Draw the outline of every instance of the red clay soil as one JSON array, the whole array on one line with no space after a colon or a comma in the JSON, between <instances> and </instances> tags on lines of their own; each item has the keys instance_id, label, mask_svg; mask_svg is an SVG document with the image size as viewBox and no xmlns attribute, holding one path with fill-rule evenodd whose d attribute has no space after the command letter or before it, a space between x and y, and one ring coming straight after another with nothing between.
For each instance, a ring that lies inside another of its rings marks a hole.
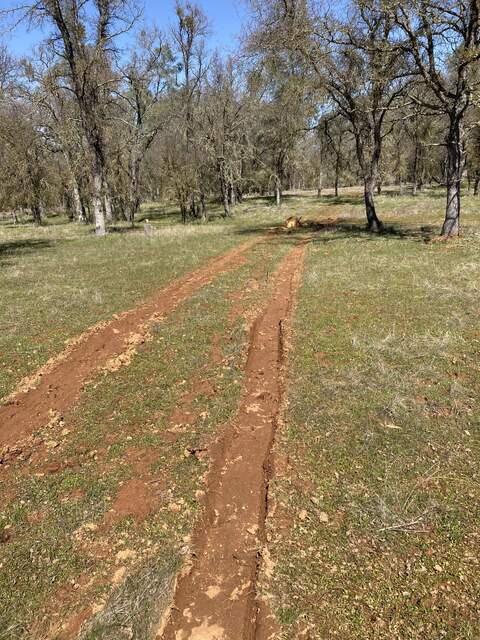
<instances>
[{"instance_id":1,"label":"red clay soil","mask_svg":"<svg viewBox=\"0 0 480 640\"><path fill-rule=\"evenodd\" d=\"M267 507L270 457L283 391L282 363L284 326L290 319L303 263L305 245L301 244L293 249L283 260L273 279L273 294L252 326L244 389L236 417L211 452L211 465L207 480L205 509L195 528L193 539L193 561L189 572L179 578L170 617L161 636L165 640L264 640L275 637L278 630L274 617L268 614L268 607L257 594L261 551L265 538L265 522Z\"/></svg>"},{"instance_id":2,"label":"red clay soil","mask_svg":"<svg viewBox=\"0 0 480 640\"><path fill-rule=\"evenodd\" d=\"M200 268L175 281L143 304L117 316L111 322L99 326L97 330L86 332L85 338L78 341L65 358L59 358L58 362L41 377L35 387L17 394L5 404L0 406L0 448L13 444L47 424L53 415L63 412L73 405L86 383L103 367L114 358L128 351L131 347L132 337L137 340L139 326L146 334L148 329L145 325L153 319L161 317L171 312L181 303L197 290L208 284L218 275L234 268L243 262L243 254L253 246L265 238L256 237L221 255L213 258Z\"/></svg>"},{"instance_id":3,"label":"red clay soil","mask_svg":"<svg viewBox=\"0 0 480 640\"><path fill-rule=\"evenodd\" d=\"M108 528L124 518L131 517L138 522L142 521L158 508L161 502L162 489L164 485L164 479L157 477L151 473L151 467L158 459L158 452L153 449L139 449L132 447L125 452L125 457L131 466L135 475L121 484L109 511L105 514L104 523Z\"/></svg>"}]
</instances>

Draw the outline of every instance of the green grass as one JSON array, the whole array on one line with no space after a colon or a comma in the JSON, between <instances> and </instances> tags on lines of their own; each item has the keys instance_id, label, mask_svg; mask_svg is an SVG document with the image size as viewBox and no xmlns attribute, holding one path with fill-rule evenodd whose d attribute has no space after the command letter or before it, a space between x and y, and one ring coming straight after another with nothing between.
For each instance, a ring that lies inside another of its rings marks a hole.
<instances>
[{"instance_id":1,"label":"green grass","mask_svg":"<svg viewBox=\"0 0 480 640\"><path fill-rule=\"evenodd\" d=\"M94 238L90 228L53 216L43 228L26 222L15 226L9 221L0 221L0 288L2 299L0 310L0 399L11 392L22 377L29 375L62 349L66 341L96 323L110 318L113 313L129 308L177 277L202 264L207 258L227 250L252 235L264 232L291 214L301 215L306 219L320 215L340 217L346 234L351 234L353 228L364 226L362 196L349 192L337 198L327 195L318 200L315 196L287 195L280 210L274 207L270 198L250 198L236 208L236 214L232 219L222 220L215 215L207 226L197 223L184 226L178 223L179 216L171 206L145 205L136 230L132 231L121 225L122 233L112 233L103 239ZM444 202L439 191L433 190L420 197L383 195L378 200L379 211L387 222L394 222L398 230L420 236L434 232L441 222ZM143 235L141 220L149 218L158 233L152 237ZM476 206L474 198L464 198L467 220ZM426 225L433 228L422 231Z\"/></svg>"},{"instance_id":2,"label":"green grass","mask_svg":"<svg viewBox=\"0 0 480 640\"><path fill-rule=\"evenodd\" d=\"M456 639L477 639L480 566L477 559L480 507L478 462L480 458L480 376L478 368L480 337L476 320L480 315L479 283L480 279L478 216L469 218L468 236L453 243L424 244L419 226L434 215L406 215L412 200L396 199L385 220L395 220L406 235L369 236L338 229L317 233L309 250L294 328L294 349L290 357L288 410L285 427L277 442L277 456L289 463L272 485L278 508L269 526L276 569L271 589L285 638L309 638ZM432 207L434 201L421 200L420 208Z\"/></svg>"},{"instance_id":3,"label":"green grass","mask_svg":"<svg viewBox=\"0 0 480 640\"><path fill-rule=\"evenodd\" d=\"M63 348L65 340L135 304L176 277L295 213L309 219L338 218L336 228L313 229L295 321L295 346L290 359L287 423L277 439L278 471L271 487L279 508L269 526L276 569L270 587L284 638L477 639L480 566L477 560L479 504L479 329L480 239L476 198L465 198L465 237L456 242L425 244L440 229L444 203L437 190L418 197L384 195L378 199L379 212L393 232L377 237L365 233L361 195L350 191L340 196L289 195L279 211L266 198L246 199L232 220L180 226L171 207L146 206L142 215L152 221L159 234L149 238L140 230L94 238L86 228L53 217L45 227L0 223L0 397L9 393L21 379ZM246 253L247 263L201 289L152 331L152 339L143 345L128 367L96 379L82 394L76 407L40 434L45 443L2 471L0 529L0 550L0 639L62 637L61 625L92 604L102 607L83 630L83 640L147 639L167 599L173 575L186 555L207 461L188 452L208 445L234 414L242 385L247 339L243 315L251 317L269 291L270 275L296 236L280 235ZM122 486L136 477L152 484L156 507L143 518L125 517L108 524L108 514ZM171 438L169 417L199 380L209 380L216 393L195 392L190 408L195 418ZM120 566L126 566L125 580L115 588L111 579ZM140 472L130 450L141 458L155 455ZM119 563L115 556L126 548L136 555ZM63 465L54 473L47 472L51 463Z\"/></svg>"},{"instance_id":4,"label":"green grass","mask_svg":"<svg viewBox=\"0 0 480 640\"><path fill-rule=\"evenodd\" d=\"M56 218L44 226L0 224L0 288L2 301L0 308L0 399L12 391L21 378L32 373L64 347L66 341L96 323L110 318L113 313L130 308L177 277L199 266L212 256L219 254L248 239L248 234L243 233L242 219L222 224L214 221L207 225L158 224L158 234L151 237L145 235L141 229L131 232L110 234L104 239L95 238L86 226L62 223ZM253 216L253 225L258 217Z\"/></svg>"},{"instance_id":5,"label":"green grass","mask_svg":"<svg viewBox=\"0 0 480 640\"><path fill-rule=\"evenodd\" d=\"M256 246L248 255L246 264L222 276L196 294L165 321L155 327L152 338L127 368L100 378L83 393L77 406L55 427L43 430L45 444L29 459L13 467L0 487L5 508L0 521L0 530L10 531L11 539L2 546L0 581L0 638L41 638L50 629L51 637L57 637L55 623L61 624L93 602L106 605L85 637L118 638L123 627L133 627L137 638L144 638L154 613L162 613L155 596L169 591L168 585L181 560L197 506L195 491L201 488L200 476L205 472L207 461L185 453L188 448L204 447L235 411L241 386L246 340L242 314L258 304L268 290L270 274L289 244L280 242ZM138 520L130 515L108 524L108 513L121 486L133 477L146 481L149 495L158 495L153 512ZM209 380L216 391L212 396L196 392L191 409L196 415L191 425L185 424L175 441L169 441L170 416L182 402L182 396L202 380ZM135 563L127 568L132 575L120 589L112 593L111 579L117 569L116 554L124 548L135 551ZM140 472L128 455L133 446L140 460L153 453L155 458ZM232 304L238 304L238 285L242 287L240 317L230 318ZM53 461L70 463L55 473L45 471ZM216 343L223 359L212 359L212 349ZM148 588L151 597L138 599L140 590ZM123 619L114 612L120 608L124 613ZM172 503L179 506L178 512L170 510Z\"/></svg>"}]
</instances>

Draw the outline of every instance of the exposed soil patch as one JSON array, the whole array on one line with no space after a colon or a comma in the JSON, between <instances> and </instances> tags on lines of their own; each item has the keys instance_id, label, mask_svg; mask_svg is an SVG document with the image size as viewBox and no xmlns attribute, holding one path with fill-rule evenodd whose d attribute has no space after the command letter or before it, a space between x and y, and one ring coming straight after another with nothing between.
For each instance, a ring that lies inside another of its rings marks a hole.
<instances>
[{"instance_id":1,"label":"exposed soil patch","mask_svg":"<svg viewBox=\"0 0 480 640\"><path fill-rule=\"evenodd\" d=\"M133 477L125 481L120 487L109 511L105 516L105 524L107 529L119 521L128 517L132 518L137 522L141 522L150 516L161 504L164 483L161 478L154 477L151 472L152 465L158 458L158 451L131 447L125 451L125 457L131 466L134 473Z\"/></svg>"},{"instance_id":2,"label":"exposed soil patch","mask_svg":"<svg viewBox=\"0 0 480 640\"><path fill-rule=\"evenodd\" d=\"M136 478L132 478L123 484L120 488L112 507L112 511L107 516L107 523L111 524L115 521L127 517L132 517L136 520L142 521L149 516L158 505L160 500L158 487L142 479Z\"/></svg>"},{"instance_id":3,"label":"exposed soil patch","mask_svg":"<svg viewBox=\"0 0 480 640\"><path fill-rule=\"evenodd\" d=\"M252 325L244 391L234 423L227 428L224 434L210 451L212 462L207 481L205 512L197 524L193 539L194 553L191 570L179 579L170 619L162 636L163 640L216 640L267 639L276 629L275 623L260 600L257 589L260 559L265 536L265 520L267 509L270 456L282 395L283 325L290 319L293 301L298 287L305 249L302 243L288 254L273 277L273 292L264 309Z\"/></svg>"},{"instance_id":4,"label":"exposed soil patch","mask_svg":"<svg viewBox=\"0 0 480 640\"><path fill-rule=\"evenodd\" d=\"M59 634L57 637L60 640L69 640L76 637L83 623L90 617L92 612L92 607L88 606L79 613L74 615L70 618L63 624Z\"/></svg>"},{"instance_id":5,"label":"exposed soil patch","mask_svg":"<svg viewBox=\"0 0 480 640\"><path fill-rule=\"evenodd\" d=\"M245 284L243 288L231 296L232 307L227 320L228 320L229 326L232 326L238 316L245 311L244 306L247 293L260 289L261 285L259 281L263 274L262 270L260 267Z\"/></svg>"},{"instance_id":6,"label":"exposed soil patch","mask_svg":"<svg viewBox=\"0 0 480 640\"><path fill-rule=\"evenodd\" d=\"M216 393L216 389L211 381L207 379L196 381L191 390L190 390L183 395L177 407L169 418L169 423L173 425L174 427L180 425L192 425L197 419L199 414L194 405L195 400L200 396L211 397Z\"/></svg>"},{"instance_id":7,"label":"exposed soil patch","mask_svg":"<svg viewBox=\"0 0 480 640\"><path fill-rule=\"evenodd\" d=\"M126 458L133 468L136 474L144 475L149 473L151 467L158 458L159 452L151 449L142 449L134 447L130 447L125 451Z\"/></svg>"},{"instance_id":8,"label":"exposed soil patch","mask_svg":"<svg viewBox=\"0 0 480 640\"><path fill-rule=\"evenodd\" d=\"M78 501L83 500L85 497L85 493L82 489L78 488L71 490L70 492L63 495L60 500L61 502Z\"/></svg>"},{"instance_id":9,"label":"exposed soil patch","mask_svg":"<svg viewBox=\"0 0 480 640\"><path fill-rule=\"evenodd\" d=\"M9 397L8 403L0 406L0 448L18 441L48 423L53 412L62 413L73 404L85 384L103 367L114 370L128 363L139 345L147 339L151 324L171 312L195 291L211 282L216 276L241 264L245 252L263 239L256 237L222 255L214 258L201 268L175 281L146 303L115 317L112 321L98 325L70 343L66 353L60 354L46 367L31 379L31 385L37 384L33 387L21 383L18 394Z\"/></svg>"}]
</instances>

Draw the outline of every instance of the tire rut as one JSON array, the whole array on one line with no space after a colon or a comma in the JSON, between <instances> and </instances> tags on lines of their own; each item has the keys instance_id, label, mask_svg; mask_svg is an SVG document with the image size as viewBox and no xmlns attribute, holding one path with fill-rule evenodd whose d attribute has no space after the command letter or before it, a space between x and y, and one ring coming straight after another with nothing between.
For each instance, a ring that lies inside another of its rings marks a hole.
<instances>
[{"instance_id":1,"label":"tire rut","mask_svg":"<svg viewBox=\"0 0 480 640\"><path fill-rule=\"evenodd\" d=\"M114 370L128 363L139 344L147 338L152 323L162 319L196 291L209 283L220 274L239 266L243 261L243 254L266 238L262 236L247 241L224 254L210 259L205 265L173 282L145 303L114 317L111 321L97 325L72 341L71 345L33 376L31 385L20 385L20 391L10 395L5 404L0 405L0 449L13 445L47 424L53 416L70 408L75 402L85 385L104 367L110 365L110 369Z\"/></svg>"},{"instance_id":2,"label":"tire rut","mask_svg":"<svg viewBox=\"0 0 480 640\"><path fill-rule=\"evenodd\" d=\"M251 329L244 388L237 414L232 424L228 426L212 448L204 509L194 529L192 563L179 577L169 618L157 638L164 640L266 640L275 636L278 629L273 616L268 613L268 604L259 597L258 588L262 546L265 542L265 522L268 506L268 484L270 476L270 457L283 395L283 326L289 323L300 280L306 246L303 241L288 253L274 275L273 292Z\"/></svg>"}]
</instances>

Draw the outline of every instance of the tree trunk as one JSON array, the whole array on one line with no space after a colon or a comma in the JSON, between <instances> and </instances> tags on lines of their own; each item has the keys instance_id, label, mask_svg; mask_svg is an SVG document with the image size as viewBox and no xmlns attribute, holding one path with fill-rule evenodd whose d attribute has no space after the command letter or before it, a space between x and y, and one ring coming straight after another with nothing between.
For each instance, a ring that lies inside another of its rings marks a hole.
<instances>
[{"instance_id":1,"label":"tree trunk","mask_svg":"<svg viewBox=\"0 0 480 640\"><path fill-rule=\"evenodd\" d=\"M134 223L135 217L139 210L141 202L140 193L140 172L141 158L135 158L131 165L130 173L131 177L130 182L130 191L129 214L129 219L133 227Z\"/></svg>"},{"instance_id":2,"label":"tree trunk","mask_svg":"<svg viewBox=\"0 0 480 640\"><path fill-rule=\"evenodd\" d=\"M42 210L41 206L38 202L34 202L31 206L31 211L33 219L35 224L40 225L43 223L42 216Z\"/></svg>"},{"instance_id":3,"label":"tree trunk","mask_svg":"<svg viewBox=\"0 0 480 640\"><path fill-rule=\"evenodd\" d=\"M384 226L377 216L374 201L374 193L375 179L370 177L365 179L364 184L364 197L366 210L367 224L368 230L374 232L381 232Z\"/></svg>"},{"instance_id":4,"label":"tree trunk","mask_svg":"<svg viewBox=\"0 0 480 640\"><path fill-rule=\"evenodd\" d=\"M478 196L479 195L480 179L480 171L476 171L478 172L475 172L474 181L474 185L473 194L474 196Z\"/></svg>"},{"instance_id":5,"label":"tree trunk","mask_svg":"<svg viewBox=\"0 0 480 640\"><path fill-rule=\"evenodd\" d=\"M419 156L418 143L419 142L415 141L414 154L413 168L412 183L412 195L415 196L417 195L418 183L418 178Z\"/></svg>"},{"instance_id":6,"label":"tree trunk","mask_svg":"<svg viewBox=\"0 0 480 640\"><path fill-rule=\"evenodd\" d=\"M323 151L322 147L321 138L319 137L318 141L319 145L318 156L317 181L317 197L320 198L322 194L323 184Z\"/></svg>"},{"instance_id":7,"label":"tree trunk","mask_svg":"<svg viewBox=\"0 0 480 640\"><path fill-rule=\"evenodd\" d=\"M43 210L42 210L40 190L39 182L37 174L33 171L30 172L31 180L31 203L30 207L33 219L36 225L42 225L43 221L42 216Z\"/></svg>"},{"instance_id":8,"label":"tree trunk","mask_svg":"<svg viewBox=\"0 0 480 640\"><path fill-rule=\"evenodd\" d=\"M317 197L320 198L322 194L323 186L323 177L322 172L320 167L318 174L317 175Z\"/></svg>"},{"instance_id":9,"label":"tree trunk","mask_svg":"<svg viewBox=\"0 0 480 640\"><path fill-rule=\"evenodd\" d=\"M141 204L140 187L140 178L142 159L142 149L138 142L133 145L130 153L129 170L130 180L128 202L128 216L133 228L135 217L140 209ZM157 194L159 190L157 186Z\"/></svg>"},{"instance_id":10,"label":"tree trunk","mask_svg":"<svg viewBox=\"0 0 480 640\"><path fill-rule=\"evenodd\" d=\"M113 222L113 215L111 201L110 196L108 193L104 193L104 203L105 215L106 221L110 223Z\"/></svg>"},{"instance_id":11,"label":"tree trunk","mask_svg":"<svg viewBox=\"0 0 480 640\"><path fill-rule=\"evenodd\" d=\"M73 196L70 189L69 189L68 185L65 185L64 190L64 206L67 217L72 222L75 218L75 211L74 207Z\"/></svg>"},{"instance_id":12,"label":"tree trunk","mask_svg":"<svg viewBox=\"0 0 480 640\"><path fill-rule=\"evenodd\" d=\"M222 157L217 157L217 166L220 183L224 213L224 217L230 217L229 196L229 190L227 181L226 177L225 164L225 159Z\"/></svg>"},{"instance_id":13,"label":"tree trunk","mask_svg":"<svg viewBox=\"0 0 480 640\"><path fill-rule=\"evenodd\" d=\"M340 164L340 155L338 152L336 155L335 170L335 174L334 189L335 197L338 198L339 190L339 186Z\"/></svg>"},{"instance_id":14,"label":"tree trunk","mask_svg":"<svg viewBox=\"0 0 480 640\"><path fill-rule=\"evenodd\" d=\"M231 182L229 185L229 201L231 205L231 206L235 207L236 205L236 192L233 184Z\"/></svg>"},{"instance_id":15,"label":"tree trunk","mask_svg":"<svg viewBox=\"0 0 480 640\"><path fill-rule=\"evenodd\" d=\"M109 185L107 181L104 176L103 185L103 199L106 222L111 223L116 219L112 204L112 200L111 193Z\"/></svg>"},{"instance_id":16,"label":"tree trunk","mask_svg":"<svg viewBox=\"0 0 480 640\"><path fill-rule=\"evenodd\" d=\"M276 206L279 207L281 206L281 186L279 178L277 176L275 184L275 196Z\"/></svg>"},{"instance_id":17,"label":"tree trunk","mask_svg":"<svg viewBox=\"0 0 480 640\"><path fill-rule=\"evenodd\" d=\"M206 206L205 199L205 195L202 191L200 194L200 215L203 223L204 222L208 222L208 212Z\"/></svg>"},{"instance_id":18,"label":"tree trunk","mask_svg":"<svg viewBox=\"0 0 480 640\"><path fill-rule=\"evenodd\" d=\"M355 136L356 150L358 162L361 169L364 181L364 197L367 222L367 229L372 232L381 232L384 226L377 216L375 208L374 197L374 191L378 177L378 171L381 152L381 145L382 141L379 127L374 133L374 148L371 156L367 158L365 153L364 142L360 132L356 132Z\"/></svg>"},{"instance_id":19,"label":"tree trunk","mask_svg":"<svg viewBox=\"0 0 480 640\"><path fill-rule=\"evenodd\" d=\"M72 192L75 214L78 221L84 223L86 222L86 214L84 205L81 198L77 180L73 177L72 184Z\"/></svg>"},{"instance_id":20,"label":"tree trunk","mask_svg":"<svg viewBox=\"0 0 480 640\"><path fill-rule=\"evenodd\" d=\"M228 217L229 215L230 217L230 210L228 196L228 191L225 184L224 184L222 189L223 193L223 202L224 216Z\"/></svg>"},{"instance_id":21,"label":"tree trunk","mask_svg":"<svg viewBox=\"0 0 480 640\"><path fill-rule=\"evenodd\" d=\"M193 192L190 197L190 213L193 219L194 218L198 218L198 209L196 201L195 195Z\"/></svg>"},{"instance_id":22,"label":"tree trunk","mask_svg":"<svg viewBox=\"0 0 480 640\"><path fill-rule=\"evenodd\" d=\"M445 218L441 234L442 236L449 237L459 235L460 229L461 197L461 183L463 164L463 157L461 140L460 119L456 113L450 114L450 124L447 139L447 159L446 168L447 198Z\"/></svg>"},{"instance_id":23,"label":"tree trunk","mask_svg":"<svg viewBox=\"0 0 480 640\"><path fill-rule=\"evenodd\" d=\"M94 166L94 172L92 182L92 202L95 226L95 234L98 236L104 236L106 233L105 218L102 203L103 169L97 160Z\"/></svg>"}]
</instances>

